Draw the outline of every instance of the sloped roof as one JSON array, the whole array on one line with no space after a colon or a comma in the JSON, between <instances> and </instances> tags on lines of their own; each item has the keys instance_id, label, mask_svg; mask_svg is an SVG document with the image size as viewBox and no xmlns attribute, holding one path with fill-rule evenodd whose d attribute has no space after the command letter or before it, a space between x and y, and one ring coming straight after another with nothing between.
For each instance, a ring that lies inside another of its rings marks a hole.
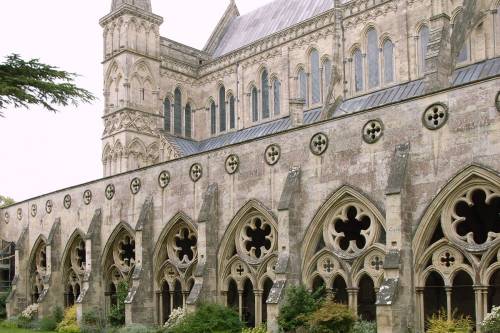
<instances>
[{"instance_id":1,"label":"sloped roof","mask_svg":"<svg viewBox=\"0 0 500 333\"><path fill-rule=\"evenodd\" d=\"M214 51L213 56L219 57L256 41L277 32L281 31L333 8L333 0L276 0L245 15L234 18L227 28Z\"/></svg>"},{"instance_id":2,"label":"sloped roof","mask_svg":"<svg viewBox=\"0 0 500 333\"><path fill-rule=\"evenodd\" d=\"M172 136L168 134L164 134L167 140L181 156L187 156L209 151L233 144L241 143L261 137L286 131L292 127L290 117L286 117L234 132L228 133L201 141L194 141ZM334 118L344 115L358 112L398 102L425 95L425 90L423 79L419 79L374 92L369 94L349 99L343 102L333 115ZM488 78L500 76L500 57L456 69L452 77L452 86L457 86ZM321 108L317 108L304 113L304 125L312 124L321 120Z\"/></svg>"}]
</instances>

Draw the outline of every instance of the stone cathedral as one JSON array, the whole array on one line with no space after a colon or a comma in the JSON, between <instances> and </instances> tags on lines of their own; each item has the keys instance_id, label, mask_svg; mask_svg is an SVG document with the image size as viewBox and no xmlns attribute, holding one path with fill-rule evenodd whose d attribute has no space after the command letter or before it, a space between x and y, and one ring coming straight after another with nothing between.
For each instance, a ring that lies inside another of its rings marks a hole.
<instances>
[{"instance_id":1,"label":"stone cathedral","mask_svg":"<svg viewBox=\"0 0 500 333\"><path fill-rule=\"evenodd\" d=\"M379 333L425 332L425 319L441 309L471 316L480 332L479 323L500 299L500 0L277 0L249 13L240 14L235 0L231 0L202 51L158 35L163 18L154 13L150 0L112 0L111 11L99 21L103 31L104 124L102 158L104 178L37 197L0 210L0 235L4 253L10 253L13 261L0 267L4 279L12 278L7 307L9 317L17 314L30 304L37 302L40 316L48 314L54 305L76 305L79 318L89 309L99 307L106 313L116 301L117 284L127 281L126 323L165 323L173 309L184 307L192 312L200 302L215 302L235 308L250 327L267 321L269 332L278 332L276 317L288 286L302 284L312 291L322 287L339 302L347 304L363 319L377 322Z\"/></svg>"}]
</instances>

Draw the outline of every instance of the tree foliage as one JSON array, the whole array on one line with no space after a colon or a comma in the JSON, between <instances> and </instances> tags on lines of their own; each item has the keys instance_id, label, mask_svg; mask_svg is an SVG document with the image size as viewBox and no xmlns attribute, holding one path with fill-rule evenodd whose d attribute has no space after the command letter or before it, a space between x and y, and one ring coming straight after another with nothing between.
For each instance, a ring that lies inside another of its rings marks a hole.
<instances>
[{"instance_id":1,"label":"tree foliage","mask_svg":"<svg viewBox=\"0 0 500 333\"><path fill-rule=\"evenodd\" d=\"M2 208L6 207L15 203L14 199L11 198L7 196L0 195L0 208Z\"/></svg>"},{"instance_id":2,"label":"tree foliage","mask_svg":"<svg viewBox=\"0 0 500 333\"><path fill-rule=\"evenodd\" d=\"M309 293L304 286L292 286L287 289L284 305L280 308L280 312L278 318L278 322L281 328L286 332L294 331L296 329L305 325L307 321L307 316L317 310L321 302L318 298L317 293L313 294Z\"/></svg>"},{"instance_id":3,"label":"tree foliage","mask_svg":"<svg viewBox=\"0 0 500 333\"><path fill-rule=\"evenodd\" d=\"M77 106L80 102L89 103L95 100L95 96L90 92L75 85L74 80L78 74L68 72L61 70L56 67L42 63L37 59L33 59L26 61L16 54L13 54L6 57L6 61L0 64L0 115L2 115L1 109L5 109L7 106L12 105L16 108L21 107L27 107L30 105L40 105L47 110L55 112L57 106L66 106L70 104Z\"/></svg>"},{"instance_id":4,"label":"tree foliage","mask_svg":"<svg viewBox=\"0 0 500 333\"><path fill-rule=\"evenodd\" d=\"M128 294L128 283L124 281L120 281L118 284L116 294L116 305L113 305L108 316L108 319L111 325L117 327L125 324L125 301Z\"/></svg>"}]
</instances>

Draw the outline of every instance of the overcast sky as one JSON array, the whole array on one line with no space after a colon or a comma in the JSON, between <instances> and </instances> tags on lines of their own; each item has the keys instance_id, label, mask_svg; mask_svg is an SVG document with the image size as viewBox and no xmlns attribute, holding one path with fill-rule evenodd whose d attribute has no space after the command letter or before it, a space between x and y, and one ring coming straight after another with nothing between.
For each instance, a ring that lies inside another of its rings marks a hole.
<instances>
[{"instance_id":1,"label":"overcast sky","mask_svg":"<svg viewBox=\"0 0 500 333\"><path fill-rule=\"evenodd\" d=\"M102 113L103 109L102 86L102 32L98 20L109 12L112 0L26 0L0 1L0 55L2 63L5 56L12 53L18 53L24 58L38 58L44 62L81 75L77 82L80 86L93 92L99 99L92 105L82 105L78 107L60 108L61 112L54 114L34 107L29 110L21 109L3 109L5 118L0 118L0 194L10 196L19 201L102 177L101 153ZM153 11L164 18L161 35L197 48L202 48L231 0L152 0ZM235 0L242 15L265 4L271 0Z\"/></svg>"}]
</instances>

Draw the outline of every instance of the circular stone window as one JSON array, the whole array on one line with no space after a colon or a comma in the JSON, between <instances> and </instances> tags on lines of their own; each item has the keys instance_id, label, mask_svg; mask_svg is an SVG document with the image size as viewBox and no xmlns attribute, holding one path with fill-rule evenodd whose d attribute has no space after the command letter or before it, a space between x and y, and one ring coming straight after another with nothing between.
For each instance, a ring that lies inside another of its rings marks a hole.
<instances>
[{"instance_id":1,"label":"circular stone window","mask_svg":"<svg viewBox=\"0 0 500 333\"><path fill-rule=\"evenodd\" d=\"M377 120L371 120L364 125L363 130L363 139L366 143L371 144L376 143L382 136L384 131L384 127L382 122L380 120L376 119Z\"/></svg>"},{"instance_id":2,"label":"circular stone window","mask_svg":"<svg viewBox=\"0 0 500 333\"><path fill-rule=\"evenodd\" d=\"M275 165L279 160L281 156L281 151L280 147L276 144L272 144L267 147L265 151L265 160L268 165Z\"/></svg>"},{"instance_id":3,"label":"circular stone window","mask_svg":"<svg viewBox=\"0 0 500 333\"><path fill-rule=\"evenodd\" d=\"M173 261L173 263L183 268L187 268L197 257L197 235L195 231L185 223L180 223L169 232L169 236L167 238L167 250L169 258Z\"/></svg>"},{"instance_id":4,"label":"circular stone window","mask_svg":"<svg viewBox=\"0 0 500 333\"><path fill-rule=\"evenodd\" d=\"M34 204L31 207L31 215L32 217L36 217L37 213L37 206L38 205Z\"/></svg>"},{"instance_id":5,"label":"circular stone window","mask_svg":"<svg viewBox=\"0 0 500 333\"><path fill-rule=\"evenodd\" d=\"M70 195L67 195L64 197L63 204L66 209L70 209L72 203L72 199Z\"/></svg>"},{"instance_id":6,"label":"circular stone window","mask_svg":"<svg viewBox=\"0 0 500 333\"><path fill-rule=\"evenodd\" d=\"M196 182L201 179L203 172L201 164L197 163L196 163L192 165L190 169L190 177L193 182Z\"/></svg>"},{"instance_id":7,"label":"circular stone window","mask_svg":"<svg viewBox=\"0 0 500 333\"><path fill-rule=\"evenodd\" d=\"M448 119L448 108L446 104L442 103L435 103L427 108L424 113L422 119L424 126L430 130L436 130L444 126Z\"/></svg>"},{"instance_id":8,"label":"circular stone window","mask_svg":"<svg viewBox=\"0 0 500 333\"><path fill-rule=\"evenodd\" d=\"M6 224L8 224L10 219L10 216L8 212L5 212L4 216L4 220Z\"/></svg>"},{"instance_id":9,"label":"circular stone window","mask_svg":"<svg viewBox=\"0 0 500 333\"><path fill-rule=\"evenodd\" d=\"M500 112L500 90L496 95L495 101L495 105L498 112Z\"/></svg>"},{"instance_id":10,"label":"circular stone window","mask_svg":"<svg viewBox=\"0 0 500 333\"><path fill-rule=\"evenodd\" d=\"M110 200L114 197L115 193L115 188L113 184L108 184L105 191L105 195L108 200Z\"/></svg>"},{"instance_id":11,"label":"circular stone window","mask_svg":"<svg viewBox=\"0 0 500 333\"><path fill-rule=\"evenodd\" d=\"M47 213L50 214L52 213L53 208L53 204L52 200L47 200L45 207Z\"/></svg>"},{"instance_id":12,"label":"circular stone window","mask_svg":"<svg viewBox=\"0 0 500 333\"><path fill-rule=\"evenodd\" d=\"M237 155L233 154L229 156L228 157L225 162L225 168L227 173L231 175L237 172L239 168L240 163L239 158Z\"/></svg>"},{"instance_id":13,"label":"circular stone window","mask_svg":"<svg viewBox=\"0 0 500 333\"><path fill-rule=\"evenodd\" d=\"M135 178L131 181L130 185L130 189L132 194L136 195L140 191L141 187L141 180L139 178Z\"/></svg>"},{"instance_id":14,"label":"circular stone window","mask_svg":"<svg viewBox=\"0 0 500 333\"><path fill-rule=\"evenodd\" d=\"M249 260L252 263L257 263L261 261L274 250L277 237L274 225L261 214L256 214L251 216L238 228L236 244L238 253Z\"/></svg>"},{"instance_id":15,"label":"circular stone window","mask_svg":"<svg viewBox=\"0 0 500 333\"><path fill-rule=\"evenodd\" d=\"M328 147L329 141L329 140L326 134L322 133L316 133L312 138L310 142L310 149L312 153L319 156L325 153Z\"/></svg>"},{"instance_id":16,"label":"circular stone window","mask_svg":"<svg viewBox=\"0 0 500 333\"><path fill-rule=\"evenodd\" d=\"M90 190L86 190L83 195L83 200L85 205L89 205L91 203L92 199L92 192Z\"/></svg>"},{"instance_id":17,"label":"circular stone window","mask_svg":"<svg viewBox=\"0 0 500 333\"><path fill-rule=\"evenodd\" d=\"M22 210L20 207L17 211L17 218L18 220L22 220L23 214Z\"/></svg>"},{"instance_id":18,"label":"circular stone window","mask_svg":"<svg viewBox=\"0 0 500 333\"><path fill-rule=\"evenodd\" d=\"M159 175L158 180L159 186L163 189L167 187L169 185L171 177L169 172L167 171L162 171Z\"/></svg>"}]
</instances>

